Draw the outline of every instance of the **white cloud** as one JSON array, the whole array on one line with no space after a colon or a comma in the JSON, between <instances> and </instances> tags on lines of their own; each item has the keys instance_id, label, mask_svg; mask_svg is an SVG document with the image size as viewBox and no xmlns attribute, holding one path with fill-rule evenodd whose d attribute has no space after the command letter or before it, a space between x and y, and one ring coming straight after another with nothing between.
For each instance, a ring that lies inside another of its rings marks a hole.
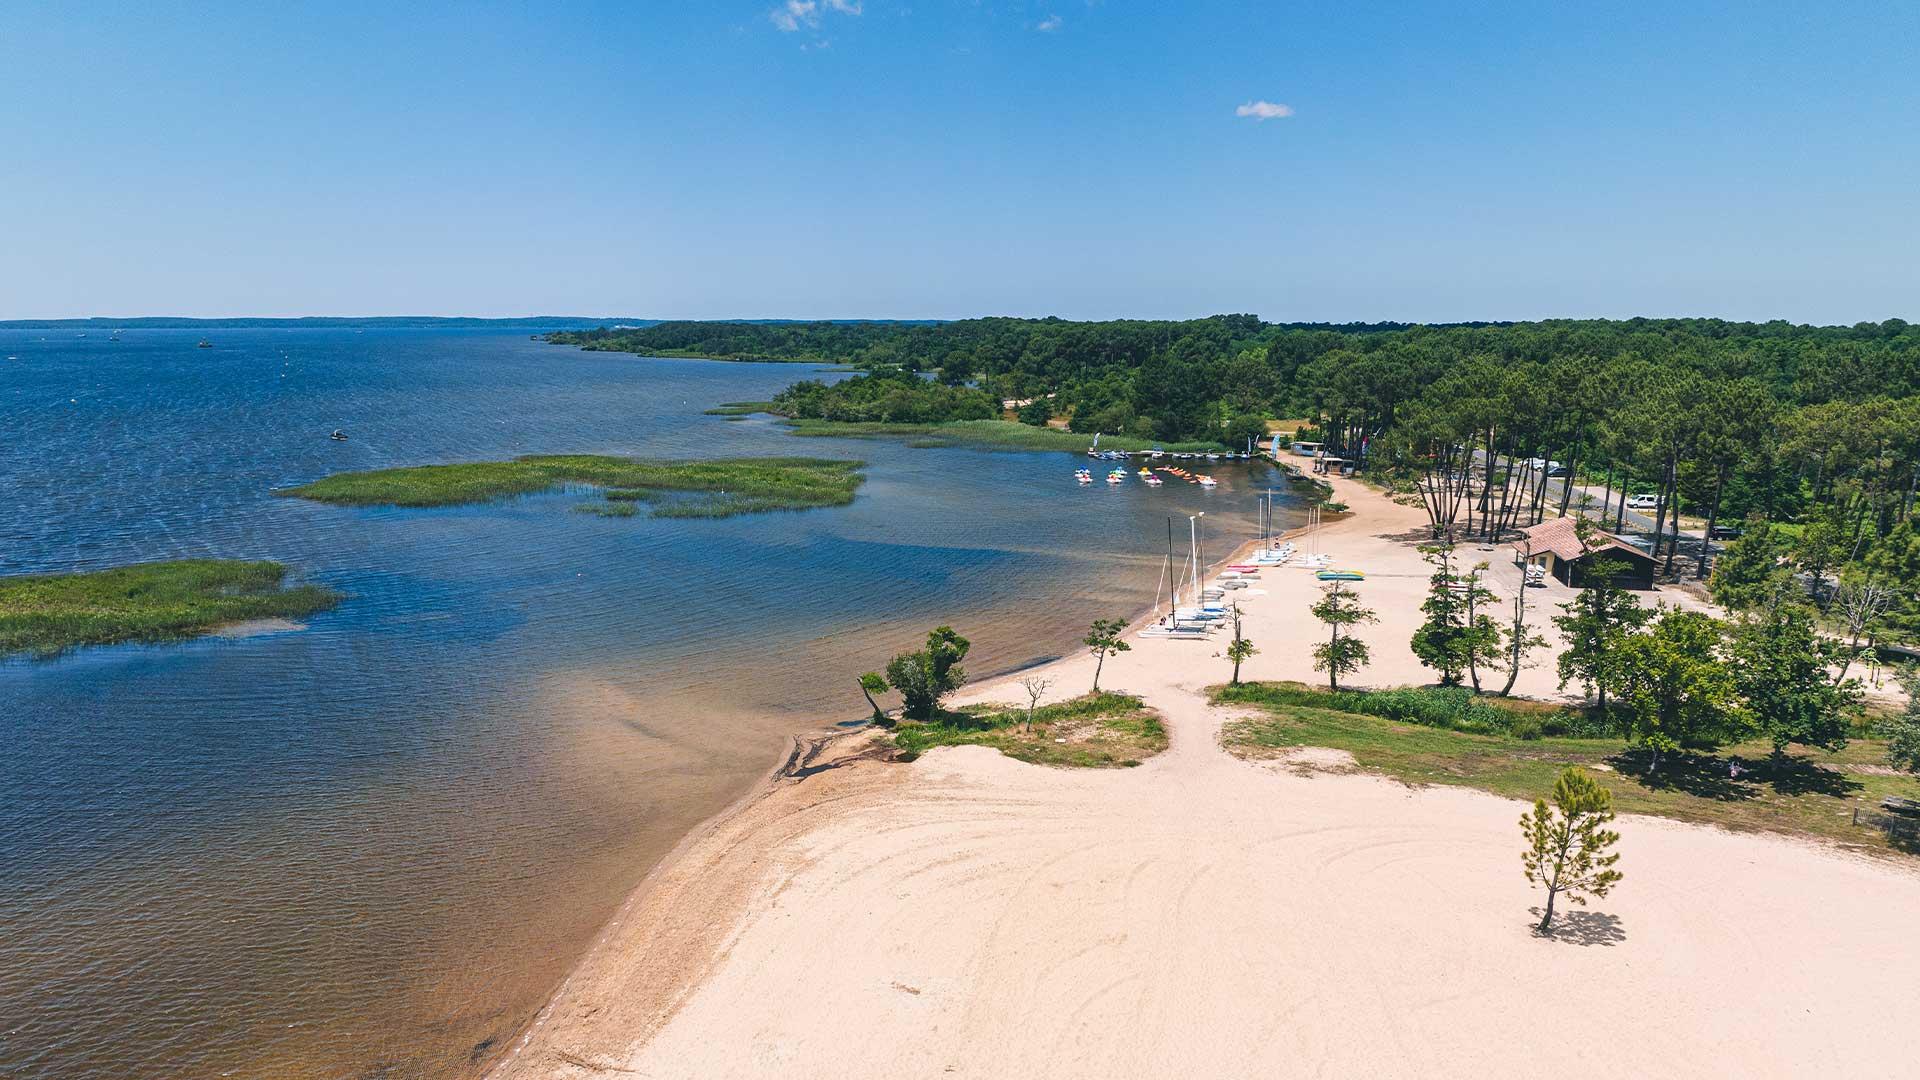
<instances>
[{"instance_id":1,"label":"white cloud","mask_svg":"<svg viewBox=\"0 0 1920 1080\"><path fill-rule=\"evenodd\" d=\"M786 0L784 6L773 10L769 16L775 27L784 32L796 32L804 26L815 27L819 22L818 4L813 0Z\"/></svg>"},{"instance_id":2,"label":"white cloud","mask_svg":"<svg viewBox=\"0 0 1920 1080\"><path fill-rule=\"evenodd\" d=\"M1290 117L1294 115L1294 109L1287 105L1259 100L1243 104L1235 109L1235 116L1245 118L1253 118L1261 122L1272 119Z\"/></svg>"},{"instance_id":3,"label":"white cloud","mask_svg":"<svg viewBox=\"0 0 1920 1080\"><path fill-rule=\"evenodd\" d=\"M804 29L816 29L820 26L823 14L829 11L837 13L857 16L863 13L862 0L785 0L784 4L769 11L769 18L778 30L785 32L795 32Z\"/></svg>"},{"instance_id":4,"label":"white cloud","mask_svg":"<svg viewBox=\"0 0 1920 1080\"><path fill-rule=\"evenodd\" d=\"M1049 32L1059 29L1063 24L1063 18L1057 14L1052 14L1036 24L1034 29L1043 32Z\"/></svg>"}]
</instances>

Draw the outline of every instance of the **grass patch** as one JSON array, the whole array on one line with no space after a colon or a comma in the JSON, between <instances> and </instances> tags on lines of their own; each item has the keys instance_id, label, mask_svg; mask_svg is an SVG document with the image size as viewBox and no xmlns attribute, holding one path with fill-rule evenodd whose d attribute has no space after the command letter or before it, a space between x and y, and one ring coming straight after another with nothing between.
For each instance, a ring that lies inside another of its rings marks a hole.
<instances>
[{"instance_id":1,"label":"grass patch","mask_svg":"<svg viewBox=\"0 0 1920 1080\"><path fill-rule=\"evenodd\" d=\"M830 421L814 419L795 419L786 421L792 435L807 437L884 438L905 437L916 447L969 446L1019 451L1050 450L1084 452L1092 441L1092 436L1001 420L973 420L920 424ZM1102 435L1101 449L1148 450L1157 446L1168 452L1219 452L1227 449L1221 444L1209 442L1164 443L1135 437Z\"/></svg>"},{"instance_id":2,"label":"grass patch","mask_svg":"<svg viewBox=\"0 0 1920 1080\"><path fill-rule=\"evenodd\" d=\"M1299 683L1276 683L1250 683L1222 688L1216 695L1217 701L1275 706L1297 706L1371 715L1399 722L1479 734L1507 734L1525 741L1555 735L1608 739L1616 733L1608 720L1573 707L1525 699L1475 695L1469 688L1418 687L1384 690L1330 690Z\"/></svg>"},{"instance_id":3,"label":"grass patch","mask_svg":"<svg viewBox=\"0 0 1920 1080\"><path fill-rule=\"evenodd\" d=\"M1169 740L1157 713L1143 705L1137 696L1101 692L1045 706L1035 711L1031 731L1026 728L1026 710L1022 707L988 704L947 713L934 723L903 723L892 732L893 743L909 760L934 747L946 745L983 745L1030 764L1098 768L1131 767L1166 749Z\"/></svg>"},{"instance_id":4,"label":"grass patch","mask_svg":"<svg viewBox=\"0 0 1920 1080\"><path fill-rule=\"evenodd\" d=\"M1886 770L1884 741L1860 737L1838 753L1794 753L1776 762L1765 742L1747 743L1712 754L1670 755L1657 771L1648 775L1646 756L1617 737L1587 737L1459 730L1310 704L1298 684L1250 684L1216 689L1215 702L1260 705L1264 715L1227 724L1221 743L1238 757L1270 758L1296 747L1331 747L1351 753L1359 767L1410 783L1469 787L1527 801L1549 792L1560 770L1570 763L1597 770L1619 810L1729 828L1813 837L1869 851L1897 850L1883 832L1851 824L1853 808L1877 809L1880 799L1892 795L1920 798L1920 778ZM1517 704L1516 717L1569 711L1551 704ZM1345 705L1347 696L1316 692Z\"/></svg>"},{"instance_id":5,"label":"grass patch","mask_svg":"<svg viewBox=\"0 0 1920 1080\"><path fill-rule=\"evenodd\" d=\"M738 402L725 402L713 408L704 410L704 415L711 415L733 417L742 417L770 411L773 407L772 401L740 401Z\"/></svg>"},{"instance_id":6,"label":"grass patch","mask_svg":"<svg viewBox=\"0 0 1920 1080\"><path fill-rule=\"evenodd\" d=\"M275 562L196 559L141 564L100 571L0 578L0 655L27 653L48 658L80 646L129 642L156 643L183 640L232 623L268 618L301 618L332 607L342 599L339 593L315 585L285 586L286 568Z\"/></svg>"},{"instance_id":7,"label":"grass patch","mask_svg":"<svg viewBox=\"0 0 1920 1080\"><path fill-rule=\"evenodd\" d=\"M598 455L525 456L511 461L424 466L339 474L277 494L341 505L430 507L478 503L575 484L601 488L605 503L582 506L612 516L632 516L636 502L652 502L655 517L726 517L738 514L844 505L851 502L863 478L864 462L800 457L722 459L703 461L645 461Z\"/></svg>"}]
</instances>

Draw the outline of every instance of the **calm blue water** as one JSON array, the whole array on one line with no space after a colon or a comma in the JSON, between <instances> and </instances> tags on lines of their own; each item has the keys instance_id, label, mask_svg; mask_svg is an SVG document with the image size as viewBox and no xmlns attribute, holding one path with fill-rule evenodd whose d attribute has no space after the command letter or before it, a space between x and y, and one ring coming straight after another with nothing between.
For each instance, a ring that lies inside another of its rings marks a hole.
<instances>
[{"instance_id":1,"label":"calm blue water","mask_svg":"<svg viewBox=\"0 0 1920 1080\"><path fill-rule=\"evenodd\" d=\"M495 331L300 331L198 332L1 332L0 400L0 574L72 570L191 555L276 559L350 597L297 632L87 650L53 661L0 662L0 1075L23 1077L170 1075L455 1076L470 1072L535 1011L621 899L673 842L763 774L793 732L864 712L853 678L944 621L972 636L977 676L1068 650L1092 617L1133 614L1152 601L1168 516L1207 509L1215 551L1250 533L1263 466L1215 466L1221 489L1074 486L1072 456L913 449L892 441L796 440L767 418L732 423L700 412L719 401L761 399L813 372L807 365L744 365L585 353ZM803 453L868 459L870 479L850 508L708 521L602 518L570 511L580 498L562 493L449 510L354 510L274 498L273 489L342 470L571 451L682 457Z\"/></svg>"}]
</instances>

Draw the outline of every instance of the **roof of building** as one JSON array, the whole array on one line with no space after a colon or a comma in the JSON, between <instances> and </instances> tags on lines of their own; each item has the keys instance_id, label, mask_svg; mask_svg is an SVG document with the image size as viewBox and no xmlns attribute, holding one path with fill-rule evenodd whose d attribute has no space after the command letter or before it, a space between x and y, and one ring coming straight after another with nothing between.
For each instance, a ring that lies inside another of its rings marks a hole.
<instances>
[{"instance_id":1,"label":"roof of building","mask_svg":"<svg viewBox=\"0 0 1920 1080\"><path fill-rule=\"evenodd\" d=\"M1573 561L1598 552L1615 550L1641 560L1652 559L1647 553L1625 543L1612 534L1596 530L1589 533L1589 545L1582 547L1573 517L1562 517L1523 529L1525 539L1513 542L1511 546L1517 551L1535 556L1550 552L1562 561Z\"/></svg>"}]
</instances>

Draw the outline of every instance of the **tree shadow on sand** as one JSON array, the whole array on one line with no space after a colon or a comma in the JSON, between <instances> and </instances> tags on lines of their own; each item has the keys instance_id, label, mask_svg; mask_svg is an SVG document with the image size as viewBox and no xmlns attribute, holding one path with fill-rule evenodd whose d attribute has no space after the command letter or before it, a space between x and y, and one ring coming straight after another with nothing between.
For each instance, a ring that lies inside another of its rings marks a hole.
<instances>
[{"instance_id":1,"label":"tree shadow on sand","mask_svg":"<svg viewBox=\"0 0 1920 1080\"><path fill-rule=\"evenodd\" d=\"M1536 907L1530 910L1534 917L1533 928L1534 936L1575 945L1610 947L1623 942L1626 936L1619 917L1611 914L1577 909L1557 913L1551 929L1543 933L1538 930L1538 919L1544 910Z\"/></svg>"}]
</instances>

